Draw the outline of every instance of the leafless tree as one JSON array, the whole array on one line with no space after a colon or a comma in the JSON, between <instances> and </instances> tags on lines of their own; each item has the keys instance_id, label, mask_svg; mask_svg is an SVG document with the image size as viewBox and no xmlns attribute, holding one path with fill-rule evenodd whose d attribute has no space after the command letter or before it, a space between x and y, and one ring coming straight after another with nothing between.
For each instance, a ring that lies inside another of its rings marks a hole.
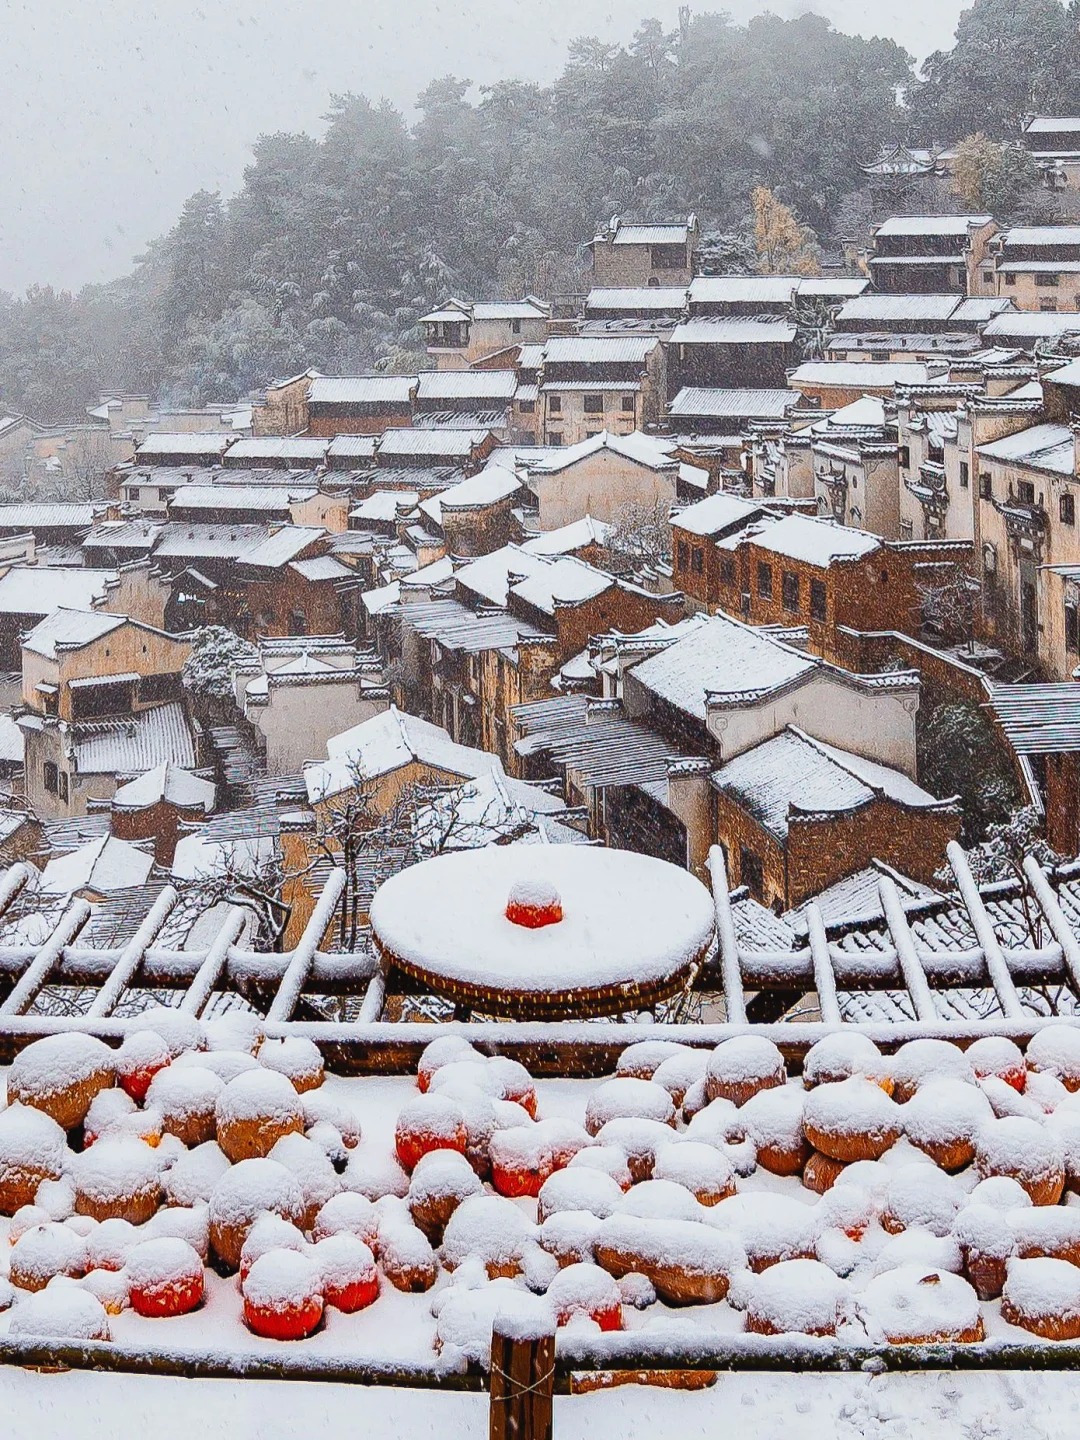
<instances>
[{"instance_id":1,"label":"leafless tree","mask_svg":"<svg viewBox=\"0 0 1080 1440\"><path fill-rule=\"evenodd\" d=\"M671 557L671 531L670 508L666 502L658 501L654 504L629 504L623 507L618 518L609 529L607 541L612 573L619 575L635 574L646 568L668 562Z\"/></svg>"},{"instance_id":2,"label":"leafless tree","mask_svg":"<svg viewBox=\"0 0 1080 1440\"><path fill-rule=\"evenodd\" d=\"M951 645L964 646L970 651L974 651L975 629L979 591L979 585L961 565L951 562L931 568L932 576L918 586L924 621Z\"/></svg>"}]
</instances>

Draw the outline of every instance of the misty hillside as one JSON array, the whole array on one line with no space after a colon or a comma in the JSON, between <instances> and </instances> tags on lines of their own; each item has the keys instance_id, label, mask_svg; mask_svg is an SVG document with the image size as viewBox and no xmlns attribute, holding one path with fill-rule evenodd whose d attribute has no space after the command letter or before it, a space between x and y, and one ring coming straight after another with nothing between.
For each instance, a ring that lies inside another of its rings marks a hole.
<instances>
[{"instance_id":1,"label":"misty hillside","mask_svg":"<svg viewBox=\"0 0 1080 1440\"><path fill-rule=\"evenodd\" d=\"M979 0L961 19L954 49L931 56L917 75L910 57L892 41L843 36L817 15L786 21L767 14L738 27L721 14L686 17L678 34L645 20L625 49L584 38L571 44L563 74L550 88L508 80L473 96L467 79L443 78L422 91L412 127L396 109L352 95L333 99L323 139L284 133L260 136L238 195L193 194L170 233L152 245L131 276L72 295L37 286L20 299L0 294L0 403L47 420L77 417L103 386L136 388L185 404L232 398L310 364L329 371L414 367L418 316L444 296L567 295L583 288L582 243L615 211L651 217L697 211L705 231L744 233L751 187L765 183L787 202L827 249L869 218L858 165L886 142L950 143L977 131L1007 139L1028 109L1070 114L1080 111L1080 0Z\"/></svg>"}]
</instances>

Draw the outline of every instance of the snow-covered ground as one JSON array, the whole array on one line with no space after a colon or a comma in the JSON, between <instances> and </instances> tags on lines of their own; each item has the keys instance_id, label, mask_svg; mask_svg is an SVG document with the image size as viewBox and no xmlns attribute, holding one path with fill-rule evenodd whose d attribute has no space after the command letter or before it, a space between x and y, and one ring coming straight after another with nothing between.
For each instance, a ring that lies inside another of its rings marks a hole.
<instances>
[{"instance_id":1,"label":"snow-covered ground","mask_svg":"<svg viewBox=\"0 0 1080 1440\"><path fill-rule=\"evenodd\" d=\"M721 1377L714 1388L693 1394L630 1386L611 1392L555 1399L554 1432L556 1440L738 1440L926 1440L1064 1440L1075 1435L1080 1421L1080 1388L1071 1374L936 1373L924 1375L733 1375ZM6 1369L1 1378L5 1432L15 1440L52 1435L75 1440L190 1440L198 1433L226 1434L232 1440L294 1440L300 1436L362 1435L367 1440L477 1440L488 1428L488 1401L486 1395L280 1382L196 1381L86 1373L44 1375Z\"/></svg>"}]
</instances>

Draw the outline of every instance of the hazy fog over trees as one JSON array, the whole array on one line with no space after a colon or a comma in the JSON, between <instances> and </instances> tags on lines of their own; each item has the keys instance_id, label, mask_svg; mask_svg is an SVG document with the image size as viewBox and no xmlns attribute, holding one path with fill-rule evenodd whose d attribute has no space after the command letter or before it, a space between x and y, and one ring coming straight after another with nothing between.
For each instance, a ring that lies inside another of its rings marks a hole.
<instances>
[{"instance_id":1,"label":"hazy fog over trees","mask_svg":"<svg viewBox=\"0 0 1080 1440\"><path fill-rule=\"evenodd\" d=\"M614 212L656 217L696 210L705 229L752 238L754 187L767 186L826 249L845 216L858 212L861 161L887 142L954 143L970 135L1007 140L1028 108L1075 115L1080 109L1080 0L980 0L962 16L954 49L931 56L920 75L896 43L843 36L817 15L785 20L767 14L737 26L724 15L695 15L676 33L646 19L625 49L584 38L571 44L563 74L549 88L509 80L474 94L467 79L438 79L420 94L413 126L395 108L354 95L334 98L323 139L284 133L260 136L238 195L194 194L169 233L151 246L129 277L71 295L42 286L19 298L0 294L0 404L45 419L75 418L105 385L146 390L181 404L230 399L311 364L329 372L414 366L418 316L447 295L569 294L583 287L582 243Z\"/></svg>"}]
</instances>

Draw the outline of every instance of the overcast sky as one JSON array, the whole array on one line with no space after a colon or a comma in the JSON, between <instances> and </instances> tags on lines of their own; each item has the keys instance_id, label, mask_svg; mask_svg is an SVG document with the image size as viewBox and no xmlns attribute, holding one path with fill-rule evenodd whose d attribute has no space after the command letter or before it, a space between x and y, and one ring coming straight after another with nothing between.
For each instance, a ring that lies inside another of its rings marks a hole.
<instances>
[{"instance_id":1,"label":"overcast sky","mask_svg":"<svg viewBox=\"0 0 1080 1440\"><path fill-rule=\"evenodd\" d=\"M322 0L319 4L242 0L4 0L0 101L0 288L19 291L34 281L72 288L123 274L147 240L170 228L185 197L199 188L235 191L258 133L279 130L319 132L330 94L349 90L388 98L404 109L431 78L451 72L480 84L509 77L549 81L561 70L568 38L587 33L627 42L644 14L674 26L680 0ZM816 9L844 30L889 35L920 57L950 42L962 0L812 0L715 0L691 6L697 12L724 8L739 21L767 7L786 15Z\"/></svg>"}]
</instances>

